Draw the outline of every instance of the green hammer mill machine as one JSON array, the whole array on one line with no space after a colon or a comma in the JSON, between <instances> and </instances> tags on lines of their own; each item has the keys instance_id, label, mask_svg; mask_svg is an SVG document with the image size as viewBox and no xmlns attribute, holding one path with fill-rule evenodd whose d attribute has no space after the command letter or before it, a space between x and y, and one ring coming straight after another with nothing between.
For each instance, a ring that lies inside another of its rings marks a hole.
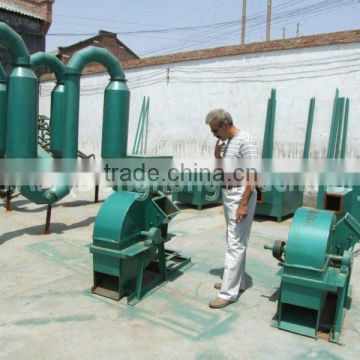
<instances>
[{"instance_id":1,"label":"green hammer mill machine","mask_svg":"<svg viewBox=\"0 0 360 360\"><path fill-rule=\"evenodd\" d=\"M293 218L287 241L275 241L273 245L265 245L265 249L270 249L276 259L280 261L281 268L278 273L281 278L277 311L277 319L274 325L280 329L312 337L317 338L320 332L328 333L330 342L338 342L346 308L354 254L354 247L360 240L360 225L348 212L341 220L337 221L335 212L331 211L303 208L298 208ZM344 236L343 231L344 226L351 235L348 239ZM339 252L339 243L342 250Z\"/></svg>"}]
</instances>

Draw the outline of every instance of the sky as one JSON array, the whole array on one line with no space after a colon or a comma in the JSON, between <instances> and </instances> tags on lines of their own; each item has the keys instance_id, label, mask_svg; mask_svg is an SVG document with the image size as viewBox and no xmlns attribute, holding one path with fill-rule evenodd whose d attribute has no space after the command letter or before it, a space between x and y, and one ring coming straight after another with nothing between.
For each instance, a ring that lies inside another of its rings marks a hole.
<instances>
[{"instance_id":1,"label":"sky","mask_svg":"<svg viewBox=\"0 0 360 360\"><path fill-rule=\"evenodd\" d=\"M67 46L96 35L100 29L116 33L119 40L141 57L146 57L228 45L235 45L240 43L242 9L242 0L55 0L53 7L53 20L46 39L46 51L51 51L60 46ZM286 38L295 37L298 22L300 35L309 35L355 29L360 29L360 0L272 0L272 16L271 39L282 39L284 28ZM247 0L247 14L245 43L264 41L266 32L266 12L268 0Z\"/></svg>"}]
</instances>

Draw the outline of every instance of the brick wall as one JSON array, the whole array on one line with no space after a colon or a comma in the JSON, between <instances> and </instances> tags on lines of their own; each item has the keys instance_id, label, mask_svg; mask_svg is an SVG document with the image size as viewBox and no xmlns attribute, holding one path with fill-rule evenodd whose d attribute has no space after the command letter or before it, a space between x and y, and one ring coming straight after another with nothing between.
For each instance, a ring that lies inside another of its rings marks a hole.
<instances>
[{"instance_id":1,"label":"brick wall","mask_svg":"<svg viewBox=\"0 0 360 360\"><path fill-rule=\"evenodd\" d=\"M45 36L42 31L42 22L41 20L28 17L24 17L20 15L5 11L0 11L0 21L6 23L15 31L22 37L29 52L31 54L35 53L39 51L45 51ZM0 47L0 59L3 66L6 72L8 73L11 71L12 65L11 66L12 61L8 50L1 46Z\"/></svg>"},{"instance_id":2,"label":"brick wall","mask_svg":"<svg viewBox=\"0 0 360 360\"><path fill-rule=\"evenodd\" d=\"M54 0L3 0L4 5L5 9L7 4L18 11L15 12L23 13L28 13L33 14L37 17L39 17L44 21L49 24L51 24L52 18L52 5L54 2Z\"/></svg>"},{"instance_id":3,"label":"brick wall","mask_svg":"<svg viewBox=\"0 0 360 360\"><path fill-rule=\"evenodd\" d=\"M0 21L7 24L22 37L29 52L31 54L41 51L45 51L45 44L47 32L52 20L52 5L54 0L7 0L3 1L2 0L3 6L0 10ZM0 60L6 72L9 73L12 67L12 61L8 50L1 46L0 47ZM38 70L38 74L44 71ZM8 6L12 10L7 9Z\"/></svg>"},{"instance_id":4,"label":"brick wall","mask_svg":"<svg viewBox=\"0 0 360 360\"><path fill-rule=\"evenodd\" d=\"M168 64L185 61L189 61L207 59L237 55L242 55L294 49L317 47L318 46L327 46L341 44L357 43L360 42L360 30L354 30L341 32L299 37L282 40L275 40L267 42L261 42L242 45L227 46L210 49L198 50L168 55L136 59L125 60L121 61L122 67L126 69L138 68L143 67ZM83 74L96 73L101 73L105 71L104 67L97 63L93 63L85 67ZM52 74L46 74L41 79L45 81L53 78Z\"/></svg>"},{"instance_id":5,"label":"brick wall","mask_svg":"<svg viewBox=\"0 0 360 360\"><path fill-rule=\"evenodd\" d=\"M112 54L122 62L125 61L131 60L138 57L127 48L118 41L116 34L100 31L99 35L70 46L68 47L59 47L60 54L58 56L62 62L64 62L66 65L74 53L80 50L89 46L95 46L108 49ZM101 71L104 71L104 67L99 64L91 63L86 67L88 71L94 71L91 69L101 69Z\"/></svg>"}]
</instances>

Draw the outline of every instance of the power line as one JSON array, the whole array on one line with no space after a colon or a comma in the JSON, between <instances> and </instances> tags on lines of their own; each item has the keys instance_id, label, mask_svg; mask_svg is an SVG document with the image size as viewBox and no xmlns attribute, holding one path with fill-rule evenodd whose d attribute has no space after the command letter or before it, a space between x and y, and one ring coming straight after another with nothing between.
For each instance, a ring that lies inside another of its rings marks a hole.
<instances>
[{"instance_id":1,"label":"power line","mask_svg":"<svg viewBox=\"0 0 360 360\"><path fill-rule=\"evenodd\" d=\"M170 27L164 28L125 31L115 31L119 36L155 36L159 38L161 34L173 34L173 35L189 33L189 35L177 40L173 40L169 43L139 52L141 56L146 56L156 53L158 54L179 51L195 47L201 44L213 42L218 40L222 40L222 45L226 45L223 41L239 33L241 23L241 19L198 26ZM333 10L340 7L355 4L356 0L324 0L300 7L304 0L297 0L290 2L286 2L273 7L272 28L284 23L284 19L288 23L290 18L296 18L296 22L300 21L305 15L307 19ZM261 11L248 17L246 30L248 35L260 34L264 29L266 25L264 19L265 11ZM98 33L65 32L61 33L49 33L48 36L67 36L71 37L88 36L94 36ZM101 20L96 18L79 17L60 15L59 16L82 19L92 19ZM156 26L151 24L146 24L146 26ZM140 25L143 23L135 23L134 24ZM122 22L126 24L131 22ZM298 7L294 9L294 5Z\"/></svg>"},{"instance_id":2,"label":"power line","mask_svg":"<svg viewBox=\"0 0 360 360\"><path fill-rule=\"evenodd\" d=\"M225 25L229 25L229 26L242 23L240 19L230 21L204 25L198 26L176 27L170 27L151 30L124 31L119 31L115 32L121 35L140 34L147 33L154 33L165 32L197 30L213 28L220 27ZM273 8L279 10L293 5L299 3L303 2L305 0L296 0L289 4L281 4ZM79 35L79 33L74 34L72 33L49 33L46 35L53 36L68 36ZM263 12L259 12L247 20L250 22L256 20L262 16ZM68 16L62 15L58 15L61 16L79 19L95 19L100 20L99 18L83 17ZM92 32L91 33L81 33L81 35L88 36L96 34ZM142 23L136 23L121 21L121 23L140 24ZM119 21L107 20L105 22L115 22L119 23ZM156 25L142 24L149 26L154 26Z\"/></svg>"},{"instance_id":3,"label":"power line","mask_svg":"<svg viewBox=\"0 0 360 360\"><path fill-rule=\"evenodd\" d=\"M238 28L232 29L224 27L211 32L207 31L197 35L193 35L184 39L175 41L175 42L168 45L154 48L141 53L141 56L145 56L156 52L169 50L178 51L188 48L199 42L198 37L203 34L208 40L223 39L234 34L238 33ZM355 1L353 0L346 0L348 1L340 0L324 0L326 1L321 1L316 4L308 5L304 7L274 15L272 22L273 26L277 24L282 23L284 18L288 18L290 16L295 17L304 14L311 13L308 18L330 11L341 6L341 4L346 5ZM253 18L247 21L247 34L254 34L261 33L266 26L265 21L262 25L256 24L249 24ZM178 43L186 44L187 45L177 46Z\"/></svg>"}]
</instances>

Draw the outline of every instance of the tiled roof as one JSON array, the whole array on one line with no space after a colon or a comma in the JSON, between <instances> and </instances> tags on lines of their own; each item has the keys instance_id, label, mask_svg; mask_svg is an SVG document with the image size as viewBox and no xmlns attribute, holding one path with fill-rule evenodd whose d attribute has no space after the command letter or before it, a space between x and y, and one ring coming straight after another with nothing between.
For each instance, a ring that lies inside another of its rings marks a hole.
<instances>
[{"instance_id":1,"label":"tiled roof","mask_svg":"<svg viewBox=\"0 0 360 360\"><path fill-rule=\"evenodd\" d=\"M97 40L104 36L105 37L107 37L114 38L119 45L120 46L127 50L129 53L133 54L134 57L139 58L139 56L135 53L133 51L117 38L117 33L115 33L103 30L99 30L98 34L86 39L70 45L62 47L59 47L58 50L59 54L64 53L65 53L70 50L75 49L87 44L87 43L92 44L94 40Z\"/></svg>"},{"instance_id":2,"label":"tiled roof","mask_svg":"<svg viewBox=\"0 0 360 360\"><path fill-rule=\"evenodd\" d=\"M48 15L46 12L44 7L42 6L44 2L53 3L53 0L44 0L46 1L38 0L27 0L29 1L21 0L0 0L0 9L4 9L8 11L37 19L49 22Z\"/></svg>"},{"instance_id":3,"label":"tiled roof","mask_svg":"<svg viewBox=\"0 0 360 360\"><path fill-rule=\"evenodd\" d=\"M198 60L219 57L260 53L275 51L323 46L360 42L360 30L354 30L350 31L347 31L308 36L304 36L295 38L291 38L283 40L276 40L265 42L259 42L242 45L225 46L221 47L184 52L161 56L138 59L139 60L131 60L123 63L123 68L132 68L165 64L186 61Z\"/></svg>"}]
</instances>

